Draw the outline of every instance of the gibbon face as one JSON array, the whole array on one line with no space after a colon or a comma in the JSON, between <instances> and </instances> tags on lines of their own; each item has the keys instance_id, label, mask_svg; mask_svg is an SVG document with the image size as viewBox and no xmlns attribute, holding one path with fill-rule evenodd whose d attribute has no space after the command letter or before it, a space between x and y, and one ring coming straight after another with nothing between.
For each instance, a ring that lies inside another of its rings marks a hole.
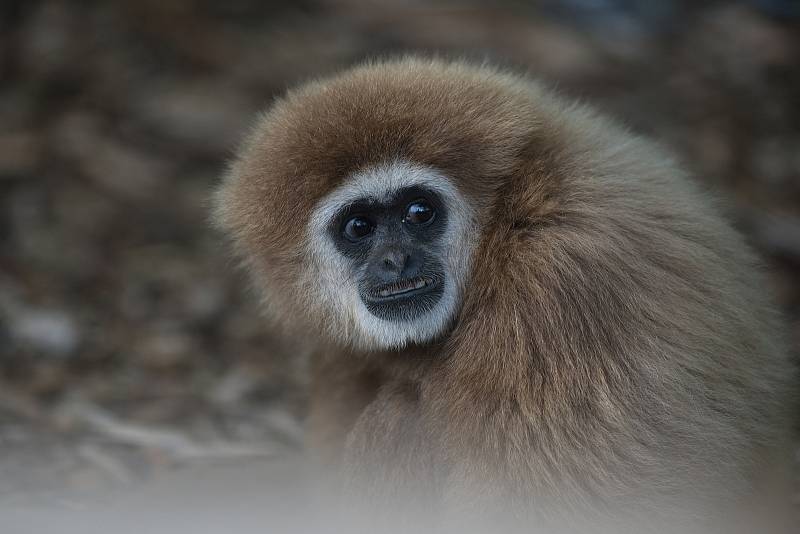
<instances>
[{"instance_id":1,"label":"gibbon face","mask_svg":"<svg viewBox=\"0 0 800 534\"><path fill-rule=\"evenodd\" d=\"M473 218L467 202L448 178L434 169L398 159L367 168L349 177L344 183L322 199L314 209L308 231L310 250L318 270L310 278L327 281L318 288L335 309L353 311L355 325L364 336L383 348L401 347L410 342L425 342L443 331L455 313L469 262L471 245L475 237Z\"/></svg>"}]
</instances>

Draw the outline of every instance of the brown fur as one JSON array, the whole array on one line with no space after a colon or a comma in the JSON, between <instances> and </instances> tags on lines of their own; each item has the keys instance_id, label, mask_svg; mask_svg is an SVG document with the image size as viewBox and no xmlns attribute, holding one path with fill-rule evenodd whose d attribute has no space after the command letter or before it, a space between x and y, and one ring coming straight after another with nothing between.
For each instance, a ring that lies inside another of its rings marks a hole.
<instances>
[{"instance_id":1,"label":"brown fur","mask_svg":"<svg viewBox=\"0 0 800 534\"><path fill-rule=\"evenodd\" d=\"M701 513L747 499L761 470L786 432L790 371L778 318L768 300L757 260L719 214L719 210L658 147L627 132L588 109L564 102L533 82L489 68L427 60L407 59L368 64L296 89L274 104L256 125L217 195L217 216L263 291L268 312L291 332L315 335L327 369L319 374L311 433L337 458L341 451L353 480L370 479L372 495L426 484L450 518L497 512L537 519L599 509ZM315 204L351 173L397 156L433 167L450 177L480 215L482 233L457 319L441 340L395 352L361 353L336 339L337 316L319 307L299 280L306 261L304 230Z\"/></svg>"}]
</instances>

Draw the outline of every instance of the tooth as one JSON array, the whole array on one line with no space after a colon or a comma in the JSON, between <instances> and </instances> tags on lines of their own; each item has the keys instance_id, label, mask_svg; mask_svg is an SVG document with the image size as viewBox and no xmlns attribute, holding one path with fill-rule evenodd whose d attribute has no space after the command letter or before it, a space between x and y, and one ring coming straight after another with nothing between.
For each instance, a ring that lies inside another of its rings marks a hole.
<instances>
[{"instance_id":1,"label":"tooth","mask_svg":"<svg viewBox=\"0 0 800 534\"><path fill-rule=\"evenodd\" d=\"M389 284L378 291L377 295L381 297L386 297L395 295L422 288L427 286L431 283L430 280L424 277L418 277L418 278L402 280Z\"/></svg>"}]
</instances>

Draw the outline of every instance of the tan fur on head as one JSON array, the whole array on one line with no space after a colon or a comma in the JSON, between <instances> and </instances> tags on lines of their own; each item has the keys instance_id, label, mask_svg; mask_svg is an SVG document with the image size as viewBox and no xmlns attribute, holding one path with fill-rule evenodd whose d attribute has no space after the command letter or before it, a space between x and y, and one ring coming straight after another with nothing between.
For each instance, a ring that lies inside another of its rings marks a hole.
<instances>
[{"instance_id":1,"label":"tan fur on head","mask_svg":"<svg viewBox=\"0 0 800 534\"><path fill-rule=\"evenodd\" d=\"M413 58L367 64L289 92L259 120L217 194L216 215L264 292L269 312L294 332L317 337L328 369L317 381L311 433L316 444L342 454L351 480L370 480L370 496L426 486L444 517L463 517L503 510L538 519L601 510L623 510L635 514L663 513L668 520L715 516L748 498L774 444L786 435L790 369L778 319L767 296L757 260L714 205L660 148L627 132L586 108L566 103L529 80L486 67ZM462 269L450 301L432 326L390 331L366 322L336 266L318 228L349 183L374 184L390 168L452 186L450 202L464 213L450 253L455 271ZM371 377L369 390L362 389L364 373Z\"/></svg>"}]
</instances>

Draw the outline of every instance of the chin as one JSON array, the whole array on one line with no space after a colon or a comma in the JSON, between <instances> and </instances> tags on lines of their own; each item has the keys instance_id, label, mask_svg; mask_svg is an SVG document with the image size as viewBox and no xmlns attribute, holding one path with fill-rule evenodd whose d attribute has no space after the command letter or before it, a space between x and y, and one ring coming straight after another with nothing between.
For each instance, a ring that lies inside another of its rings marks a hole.
<instances>
[{"instance_id":1,"label":"chin","mask_svg":"<svg viewBox=\"0 0 800 534\"><path fill-rule=\"evenodd\" d=\"M361 305L356 318L361 335L359 345L366 350L398 350L413 344L421 345L434 341L445 333L450 326L454 315L457 301L454 289L446 280L437 280L429 285L409 291L405 294L378 300L361 298Z\"/></svg>"}]
</instances>

